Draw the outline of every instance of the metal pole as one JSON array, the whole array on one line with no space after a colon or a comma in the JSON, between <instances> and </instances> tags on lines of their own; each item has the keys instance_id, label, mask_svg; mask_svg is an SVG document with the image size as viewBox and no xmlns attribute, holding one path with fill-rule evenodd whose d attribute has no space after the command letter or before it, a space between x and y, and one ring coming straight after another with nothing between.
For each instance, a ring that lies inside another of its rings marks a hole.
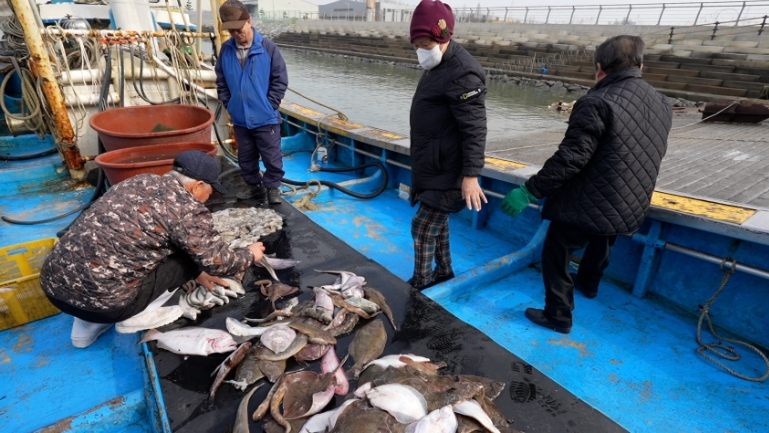
<instances>
[{"instance_id":1,"label":"metal pole","mask_svg":"<svg viewBox=\"0 0 769 433\"><path fill-rule=\"evenodd\" d=\"M504 20L505 24L507 21L508 9L506 6L505 11Z\"/></svg>"},{"instance_id":2,"label":"metal pole","mask_svg":"<svg viewBox=\"0 0 769 433\"><path fill-rule=\"evenodd\" d=\"M629 5L629 10L625 20L625 24L629 23L629 18L631 14L632 10L632 5L633 4Z\"/></svg>"},{"instance_id":3,"label":"metal pole","mask_svg":"<svg viewBox=\"0 0 769 433\"><path fill-rule=\"evenodd\" d=\"M701 252L667 242L664 246L664 249L672 251L691 257L697 258L709 263L720 265L723 263L725 268L729 269L733 266L732 262L713 255ZM735 267L736 270L754 276L765 279L769 279L769 272L751 266L738 263Z\"/></svg>"},{"instance_id":4,"label":"metal pole","mask_svg":"<svg viewBox=\"0 0 769 433\"><path fill-rule=\"evenodd\" d=\"M202 7L202 0L197 0L197 25L196 29L199 33L202 29L203 14ZM198 51L198 56L202 58L202 40L198 39L196 43L197 53Z\"/></svg>"},{"instance_id":5,"label":"metal pole","mask_svg":"<svg viewBox=\"0 0 769 433\"><path fill-rule=\"evenodd\" d=\"M658 21L657 25L659 26L661 23L662 18L666 7L666 4L663 4L662 9L660 15L658 19Z\"/></svg>"},{"instance_id":6,"label":"metal pole","mask_svg":"<svg viewBox=\"0 0 769 433\"><path fill-rule=\"evenodd\" d=\"M739 20L740 22L741 17L746 6L746 2L742 2L742 7L737 18L735 22L735 26L739 25Z\"/></svg>"},{"instance_id":7,"label":"metal pole","mask_svg":"<svg viewBox=\"0 0 769 433\"><path fill-rule=\"evenodd\" d=\"M697 25L698 19L704 6L704 4L702 3L700 3L700 7L695 18L694 25Z\"/></svg>"},{"instance_id":8,"label":"metal pole","mask_svg":"<svg viewBox=\"0 0 769 433\"><path fill-rule=\"evenodd\" d=\"M548 15L547 13L545 24L548 24L549 18L551 12L551 8L552 7L548 6Z\"/></svg>"},{"instance_id":9,"label":"metal pole","mask_svg":"<svg viewBox=\"0 0 769 433\"><path fill-rule=\"evenodd\" d=\"M600 18L600 17L602 10L602 6L599 6L598 16L597 14L595 25L598 25Z\"/></svg>"},{"instance_id":10,"label":"metal pole","mask_svg":"<svg viewBox=\"0 0 769 433\"><path fill-rule=\"evenodd\" d=\"M529 8L527 7L526 6L526 11L524 19L524 22L522 23L526 24L527 20L527 17L529 12Z\"/></svg>"},{"instance_id":11,"label":"metal pole","mask_svg":"<svg viewBox=\"0 0 769 433\"><path fill-rule=\"evenodd\" d=\"M575 6L572 6L572 12L570 18L569 24L572 24L574 13L575 15L575 8L576 10Z\"/></svg>"},{"instance_id":12,"label":"metal pole","mask_svg":"<svg viewBox=\"0 0 769 433\"><path fill-rule=\"evenodd\" d=\"M767 18L769 18L769 16L765 15L763 18L762 24L761 25L758 31L758 32L759 37L762 33L766 24Z\"/></svg>"},{"instance_id":13,"label":"metal pole","mask_svg":"<svg viewBox=\"0 0 769 433\"><path fill-rule=\"evenodd\" d=\"M10 0L9 2L24 32L25 42L29 51L29 65L32 73L41 80L43 93L53 114L54 125L61 138L60 149L63 158L73 178L81 179L84 175L82 171L84 162L76 143L76 136L68 114L64 99L53 71L48 54L45 48L40 31L35 20L35 15L28 0Z\"/></svg>"}]
</instances>

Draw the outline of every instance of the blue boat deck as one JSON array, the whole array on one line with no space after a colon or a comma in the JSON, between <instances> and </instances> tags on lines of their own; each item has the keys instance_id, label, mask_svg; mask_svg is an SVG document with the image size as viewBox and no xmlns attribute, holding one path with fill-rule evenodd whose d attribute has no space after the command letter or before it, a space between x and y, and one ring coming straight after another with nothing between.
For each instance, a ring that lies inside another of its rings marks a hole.
<instances>
[{"instance_id":1,"label":"blue boat deck","mask_svg":"<svg viewBox=\"0 0 769 433\"><path fill-rule=\"evenodd\" d=\"M545 303L541 272L535 267L527 267L498 281L468 290L452 290L450 281L424 292L460 319L472 325L631 432L769 432L769 389L766 384L746 381L730 375L696 353L696 315L654 301L653 297L639 298L631 295L630 290L604 279L596 299L588 299L576 293L575 323L571 334L564 335L532 325L522 314L527 307L542 308ZM357 200L333 190L327 190L312 200L321 209L305 213L317 223L362 253L405 280L410 277L413 269L413 254L410 221L415 209L393 189L372 200ZM470 218L450 218L450 238L455 274L460 275L522 248L534 233L520 233L515 241L488 230L477 230L470 225ZM306 172L309 163L308 154L296 154L285 159L286 171L293 179L306 181L319 174ZM742 351L743 359L733 368L747 375L760 376L764 370L763 362L752 352ZM522 383L513 392L520 393L522 405L548 404L557 401L557 396L542 396ZM703 329L703 337L707 342L715 340Z\"/></svg>"},{"instance_id":2,"label":"blue boat deck","mask_svg":"<svg viewBox=\"0 0 769 433\"><path fill-rule=\"evenodd\" d=\"M735 378L696 354L696 315L657 302L652 295L640 299L631 295L628 288L610 281L603 281L597 298L589 300L577 293L574 330L567 336L533 326L522 314L526 307L542 307L544 298L540 271L531 265L492 283L457 290L450 281L424 292L457 317L475 327L631 432L769 432L769 386ZM62 314L0 333L0 374L7 379L0 384L0 431L28 432L55 425L67 431L110 432L114 431L153 432L145 396L148 392L142 350L136 335L120 335L110 330L88 349L73 349L68 340L72 318ZM373 200L359 200L326 188L312 200L321 209L306 213L312 220L404 280L410 277L413 265L410 221L415 209L392 188ZM513 236L474 228L467 214L451 217L450 232L455 274L464 274L524 247L535 234L531 228L511 231ZM91 189L73 191L39 192L0 197L1 212L38 219L88 200ZM287 177L302 181L319 178L341 182L360 178L360 173L309 173L309 153L295 153L284 158ZM5 245L52 236L70 221L66 219L50 224L26 227L0 223L0 237ZM523 411L527 405L547 405L555 417L569 408L559 406L558 395L543 395L525 383L513 383L510 392L516 395ZM744 358L735 368L748 375L761 375L764 366L755 355L744 351ZM535 213L521 215L522 227L537 227ZM707 331L704 339L713 341Z\"/></svg>"}]
</instances>

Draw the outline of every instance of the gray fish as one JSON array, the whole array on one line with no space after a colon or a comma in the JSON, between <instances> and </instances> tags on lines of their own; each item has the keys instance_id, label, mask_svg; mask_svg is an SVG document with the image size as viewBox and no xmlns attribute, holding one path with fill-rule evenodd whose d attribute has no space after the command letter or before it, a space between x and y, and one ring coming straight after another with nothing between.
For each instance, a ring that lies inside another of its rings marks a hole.
<instances>
[{"instance_id":1,"label":"gray fish","mask_svg":"<svg viewBox=\"0 0 769 433\"><path fill-rule=\"evenodd\" d=\"M217 367L212 374L216 373L216 377L212 385L209 395L209 402L213 403L216 391L230 371L238 365L245 357L251 347L251 342L246 342L242 344L224 360L224 362Z\"/></svg>"},{"instance_id":2,"label":"gray fish","mask_svg":"<svg viewBox=\"0 0 769 433\"><path fill-rule=\"evenodd\" d=\"M261 360L275 361L279 361L287 359L296 354L308 344L308 337L301 333L299 333L288 348L284 351L277 354L266 348L260 347L257 353L257 357Z\"/></svg>"},{"instance_id":3,"label":"gray fish","mask_svg":"<svg viewBox=\"0 0 769 433\"><path fill-rule=\"evenodd\" d=\"M359 308L365 312L370 315L375 313L379 311L379 306L375 303L368 300L364 298L357 298L348 298L344 301L357 308Z\"/></svg>"},{"instance_id":4,"label":"gray fish","mask_svg":"<svg viewBox=\"0 0 769 433\"><path fill-rule=\"evenodd\" d=\"M394 329L397 330L397 328L394 322L393 314L391 309L387 303L385 298L383 294L376 289L371 287L364 287L363 289L367 299L377 304L389 320Z\"/></svg>"},{"instance_id":5,"label":"gray fish","mask_svg":"<svg viewBox=\"0 0 769 433\"><path fill-rule=\"evenodd\" d=\"M266 256L262 256L266 262L275 270L281 270L291 268L302 262L294 259L284 259ZM262 261L256 263L256 266L265 267Z\"/></svg>"},{"instance_id":6,"label":"gray fish","mask_svg":"<svg viewBox=\"0 0 769 433\"><path fill-rule=\"evenodd\" d=\"M248 404L254 392L261 388L262 384L260 384L252 389L241 401L238 408L234 425L231 433L248 433L250 432L248 416Z\"/></svg>"},{"instance_id":7,"label":"gray fish","mask_svg":"<svg viewBox=\"0 0 769 433\"><path fill-rule=\"evenodd\" d=\"M370 322L360 329L355 336L349 346L349 352L355 361L355 364L351 367L350 372L351 377L357 379L363 366L377 358L383 353L387 340L387 334L381 320L375 320Z\"/></svg>"},{"instance_id":8,"label":"gray fish","mask_svg":"<svg viewBox=\"0 0 769 433\"><path fill-rule=\"evenodd\" d=\"M268 260L266 256L263 255L259 262L260 265L266 269L272 278L276 281L280 281L275 272L271 264Z\"/></svg>"}]
</instances>

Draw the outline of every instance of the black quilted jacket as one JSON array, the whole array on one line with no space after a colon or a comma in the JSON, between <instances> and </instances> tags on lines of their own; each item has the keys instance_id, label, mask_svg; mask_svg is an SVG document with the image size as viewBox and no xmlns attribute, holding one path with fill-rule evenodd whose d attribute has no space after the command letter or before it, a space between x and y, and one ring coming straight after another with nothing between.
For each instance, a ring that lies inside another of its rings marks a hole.
<instances>
[{"instance_id":1,"label":"black quilted jacket","mask_svg":"<svg viewBox=\"0 0 769 433\"><path fill-rule=\"evenodd\" d=\"M594 234L610 235L631 233L638 229L648 210L662 159L667 149L667 141L672 121L672 108L666 97L656 91L641 78L641 72L637 67L613 73L600 81L583 97L578 100L573 109L565 136L555 154L547 160L541 170L525 184L530 193L539 198L547 197L542 214L543 218L556 222L577 227Z\"/></svg>"},{"instance_id":2,"label":"black quilted jacket","mask_svg":"<svg viewBox=\"0 0 769 433\"><path fill-rule=\"evenodd\" d=\"M421 78L412 101L410 116L410 127L412 170L412 204L419 201L448 212L455 212L463 209L464 203L461 197L462 178L480 176L483 167L487 128L485 102L485 73L480 64L463 48L457 43L452 41L438 66L425 72Z\"/></svg>"}]
</instances>

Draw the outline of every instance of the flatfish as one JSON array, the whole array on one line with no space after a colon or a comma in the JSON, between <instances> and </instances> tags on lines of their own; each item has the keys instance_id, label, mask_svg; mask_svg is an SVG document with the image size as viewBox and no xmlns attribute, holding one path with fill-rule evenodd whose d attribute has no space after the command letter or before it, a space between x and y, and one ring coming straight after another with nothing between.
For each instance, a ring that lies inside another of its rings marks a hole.
<instances>
[{"instance_id":1,"label":"flatfish","mask_svg":"<svg viewBox=\"0 0 769 433\"><path fill-rule=\"evenodd\" d=\"M387 340L387 335L382 320L373 320L361 328L355 336L349 347L349 352L355 362L350 371L351 376L357 379L363 366L367 364L380 356L384 350Z\"/></svg>"}]
</instances>

